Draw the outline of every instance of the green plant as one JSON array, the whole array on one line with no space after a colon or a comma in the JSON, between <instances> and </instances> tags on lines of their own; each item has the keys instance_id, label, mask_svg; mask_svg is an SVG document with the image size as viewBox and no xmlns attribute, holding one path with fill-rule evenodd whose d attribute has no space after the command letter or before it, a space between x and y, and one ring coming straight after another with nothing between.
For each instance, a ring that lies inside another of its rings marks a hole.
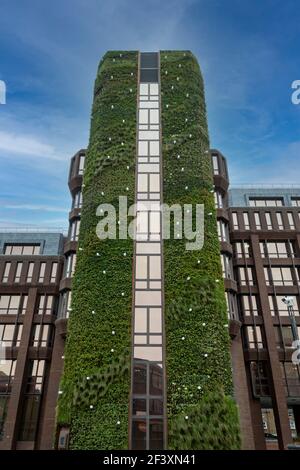
<instances>
[{"instance_id":1,"label":"green plant","mask_svg":"<svg viewBox=\"0 0 300 470\"><path fill-rule=\"evenodd\" d=\"M99 221L95 211L100 203L110 203L117 209L119 195L127 196L129 205L134 202L135 170L137 73L137 52L111 51L106 54L100 64L96 80L91 122L90 140L85 163L83 202L77 264L72 286L72 313L68 321L68 331L65 355L65 366L60 388L62 392L58 403L57 418L58 424L69 424L71 432L70 449L126 449L128 445L128 397L130 386L129 368L131 337L132 267L133 240L99 240L96 234L96 226Z\"/></svg>"},{"instance_id":2,"label":"green plant","mask_svg":"<svg viewBox=\"0 0 300 470\"><path fill-rule=\"evenodd\" d=\"M203 81L196 58L188 51L161 51L162 122L163 136L163 169L164 181L163 192L164 202L168 204L193 204L204 204L205 235L203 248L199 251L186 251L185 240L172 239L164 241L166 352L168 387L169 448L173 449L239 448L238 418L234 403L231 397L233 390L229 348L230 344L226 306L220 261L220 248L217 234L216 217L213 194L213 182L206 115ZM211 406L216 399L219 406ZM224 415L224 419L220 421L220 415ZM216 395L221 390L224 394ZM185 416L189 416L187 424Z\"/></svg>"}]
</instances>

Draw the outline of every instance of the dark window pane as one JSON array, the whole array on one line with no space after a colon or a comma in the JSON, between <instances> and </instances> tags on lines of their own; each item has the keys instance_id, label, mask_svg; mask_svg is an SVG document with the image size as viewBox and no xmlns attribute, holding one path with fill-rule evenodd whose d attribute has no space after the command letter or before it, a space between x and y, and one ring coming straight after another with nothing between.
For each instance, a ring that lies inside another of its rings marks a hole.
<instances>
[{"instance_id":1,"label":"dark window pane","mask_svg":"<svg viewBox=\"0 0 300 470\"><path fill-rule=\"evenodd\" d=\"M156 53L142 53L140 58L141 60L140 67L143 68L157 68L158 66L158 54Z\"/></svg>"},{"instance_id":2,"label":"dark window pane","mask_svg":"<svg viewBox=\"0 0 300 470\"><path fill-rule=\"evenodd\" d=\"M160 365L152 364L150 366L150 395L162 395L163 383L162 371L162 367Z\"/></svg>"},{"instance_id":3,"label":"dark window pane","mask_svg":"<svg viewBox=\"0 0 300 470\"><path fill-rule=\"evenodd\" d=\"M40 402L40 396L33 395L25 397L22 416L21 423L20 427L19 440L24 441L34 441L35 439L38 421L39 408Z\"/></svg>"},{"instance_id":4,"label":"dark window pane","mask_svg":"<svg viewBox=\"0 0 300 470\"><path fill-rule=\"evenodd\" d=\"M150 420L150 437L149 448L150 450L159 449L163 449L163 421L161 420Z\"/></svg>"},{"instance_id":5,"label":"dark window pane","mask_svg":"<svg viewBox=\"0 0 300 470\"><path fill-rule=\"evenodd\" d=\"M3 438L4 424L5 422L7 410L8 405L9 397L8 395L0 395L0 442Z\"/></svg>"},{"instance_id":6,"label":"dark window pane","mask_svg":"<svg viewBox=\"0 0 300 470\"><path fill-rule=\"evenodd\" d=\"M146 413L146 400L144 399L134 399L133 402L133 414L136 415L145 415Z\"/></svg>"},{"instance_id":7,"label":"dark window pane","mask_svg":"<svg viewBox=\"0 0 300 470\"><path fill-rule=\"evenodd\" d=\"M144 420L136 420L138 421L133 421L132 430L132 449L135 450L145 450L146 448L146 421Z\"/></svg>"},{"instance_id":8,"label":"dark window pane","mask_svg":"<svg viewBox=\"0 0 300 470\"><path fill-rule=\"evenodd\" d=\"M156 69L141 69L140 74L140 82L150 82L157 83L158 81L158 70Z\"/></svg>"},{"instance_id":9,"label":"dark window pane","mask_svg":"<svg viewBox=\"0 0 300 470\"><path fill-rule=\"evenodd\" d=\"M149 414L152 415L162 415L163 413L163 400L161 399L150 399L149 410Z\"/></svg>"},{"instance_id":10,"label":"dark window pane","mask_svg":"<svg viewBox=\"0 0 300 470\"><path fill-rule=\"evenodd\" d=\"M139 365L135 364L134 367L133 388L133 393L136 394L146 394L146 384L147 372L147 368L146 364L141 364Z\"/></svg>"}]
</instances>

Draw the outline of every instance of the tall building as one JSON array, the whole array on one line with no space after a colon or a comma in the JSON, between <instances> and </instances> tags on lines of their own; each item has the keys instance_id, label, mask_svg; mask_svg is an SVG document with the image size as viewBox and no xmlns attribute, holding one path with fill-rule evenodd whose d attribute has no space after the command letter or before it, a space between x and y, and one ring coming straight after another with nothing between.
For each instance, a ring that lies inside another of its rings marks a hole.
<instances>
[{"instance_id":1,"label":"tall building","mask_svg":"<svg viewBox=\"0 0 300 470\"><path fill-rule=\"evenodd\" d=\"M0 233L0 341L5 351L5 360L0 362L0 449L229 449L240 447L244 449L287 448L300 433L300 392L299 365L292 364L293 342L299 331L300 188L244 187L230 189L226 158L217 150L209 150L202 77L193 55L187 51L148 53L114 51L106 54L100 64L95 85L89 149L80 149L71 161L68 183L72 198L68 235L53 233ZM187 212L196 204L204 204L204 243L200 250L187 250L178 213L173 212L170 240L162 237L161 203L176 204ZM136 202L136 212L131 212L129 221L137 217L136 239L124 236L127 230L121 211L124 200L118 196L127 196L127 207ZM116 212L116 239L99 239L101 221L113 221L107 215L112 205Z\"/></svg>"},{"instance_id":2,"label":"tall building","mask_svg":"<svg viewBox=\"0 0 300 470\"><path fill-rule=\"evenodd\" d=\"M189 51L163 51L159 53L140 53L133 51L113 51L106 54L100 64L95 84L90 137L85 163L82 212L75 274L72 283L72 313L69 317L64 369L58 405L59 446L69 439L69 449L139 449L238 448L240 443L237 408L234 402L227 314L219 251L212 172L205 106L203 82L197 61ZM203 219L205 223L205 243L182 235L181 217L185 218L184 230L191 219L191 236L195 229L192 224L196 204L204 204ZM161 203L179 207L180 216L168 240L163 239ZM127 235L127 208L137 204L129 218L136 216L133 239ZM107 237L99 240L100 218L107 213ZM126 221L122 217L123 203L126 208Z\"/></svg>"},{"instance_id":3,"label":"tall building","mask_svg":"<svg viewBox=\"0 0 300 470\"><path fill-rule=\"evenodd\" d=\"M296 348L292 343L300 337L299 299L300 239L300 187L242 187L228 190L228 175L226 161L220 152L212 150L212 155L215 186L215 201L218 218L218 226L223 272L227 294L228 314L231 321L230 333L232 338L231 352L235 386L235 394L239 407L244 447L252 449L279 448L284 450L300 433L300 374L299 365L293 363L292 356ZM292 303L290 308L286 301L287 296Z\"/></svg>"}]
</instances>

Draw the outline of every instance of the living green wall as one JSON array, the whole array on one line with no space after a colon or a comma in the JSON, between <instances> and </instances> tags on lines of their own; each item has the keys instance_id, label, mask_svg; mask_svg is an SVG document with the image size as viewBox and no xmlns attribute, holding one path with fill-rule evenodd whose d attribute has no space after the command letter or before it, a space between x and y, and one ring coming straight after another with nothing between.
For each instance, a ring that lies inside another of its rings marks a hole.
<instances>
[{"instance_id":1,"label":"living green wall","mask_svg":"<svg viewBox=\"0 0 300 470\"><path fill-rule=\"evenodd\" d=\"M119 195L127 196L129 206L134 202L135 180L136 113L138 52L111 51L106 54L100 63L95 84L91 123L90 138L85 164L82 211L76 270L72 285L72 310L68 323L68 332L65 353L65 365L60 388L62 392L59 399L57 414L57 424L70 426L70 449L126 449L128 445L128 410L130 383L130 364L133 240L99 240L96 234L96 226L99 220L95 212L100 203L109 203L118 208Z\"/></svg>"},{"instance_id":2,"label":"living green wall","mask_svg":"<svg viewBox=\"0 0 300 470\"><path fill-rule=\"evenodd\" d=\"M163 197L166 204L204 204L205 212L204 218L205 230L204 247L198 251L186 251L185 240L165 240L164 245L165 304L166 350L169 444L169 449L235 449L240 447L238 416L236 405L231 397L233 392L228 325L220 259L220 249L217 231L213 192L213 182L206 115L203 81L197 60L189 51L161 51L162 128L163 144Z\"/></svg>"}]
</instances>

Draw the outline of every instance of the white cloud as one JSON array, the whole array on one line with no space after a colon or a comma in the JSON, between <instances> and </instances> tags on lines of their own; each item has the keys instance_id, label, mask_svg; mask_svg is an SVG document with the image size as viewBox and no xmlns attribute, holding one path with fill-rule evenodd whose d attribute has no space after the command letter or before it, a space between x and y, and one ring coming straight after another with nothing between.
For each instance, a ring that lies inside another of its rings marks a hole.
<instances>
[{"instance_id":1,"label":"white cloud","mask_svg":"<svg viewBox=\"0 0 300 470\"><path fill-rule=\"evenodd\" d=\"M50 212L60 212L67 213L69 209L58 207L45 205L31 204L5 204L1 206L1 209L10 209L25 210L34 211L34 210Z\"/></svg>"},{"instance_id":2,"label":"white cloud","mask_svg":"<svg viewBox=\"0 0 300 470\"><path fill-rule=\"evenodd\" d=\"M21 154L36 157L42 157L57 160L63 159L55 152L55 148L48 144L42 142L34 136L30 136L2 131L0 131L0 150L4 151L4 152Z\"/></svg>"}]
</instances>

